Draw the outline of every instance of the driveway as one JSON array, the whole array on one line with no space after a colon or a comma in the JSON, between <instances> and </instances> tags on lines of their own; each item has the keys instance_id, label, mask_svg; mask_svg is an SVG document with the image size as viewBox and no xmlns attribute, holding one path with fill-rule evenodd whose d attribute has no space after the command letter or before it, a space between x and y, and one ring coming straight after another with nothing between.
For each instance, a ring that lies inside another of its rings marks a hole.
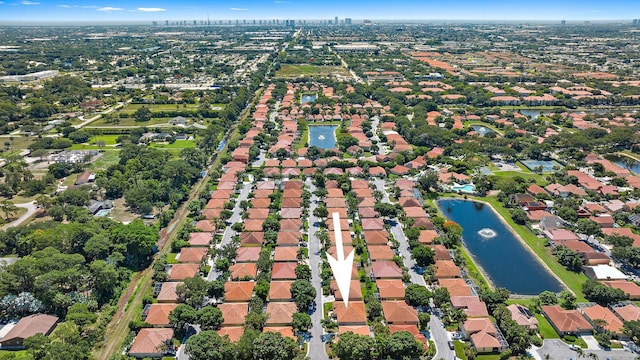
<instances>
[{"instance_id":1,"label":"driveway","mask_svg":"<svg viewBox=\"0 0 640 360\"><path fill-rule=\"evenodd\" d=\"M23 223L34 214L37 210L37 206L36 206L34 201L32 201L32 202L20 204L15 204L16 207L23 208L27 209L27 212L15 220L3 226L2 230L21 225Z\"/></svg>"}]
</instances>

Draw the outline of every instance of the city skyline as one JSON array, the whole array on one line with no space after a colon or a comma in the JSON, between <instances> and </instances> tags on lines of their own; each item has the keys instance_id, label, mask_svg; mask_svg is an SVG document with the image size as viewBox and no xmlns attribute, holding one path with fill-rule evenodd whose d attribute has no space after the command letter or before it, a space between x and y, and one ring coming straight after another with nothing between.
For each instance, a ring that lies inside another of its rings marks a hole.
<instances>
[{"instance_id":1,"label":"city skyline","mask_svg":"<svg viewBox=\"0 0 640 360\"><path fill-rule=\"evenodd\" d=\"M453 4L411 0L392 3L377 0L366 2L362 1L340 2L333 0L315 3L311 3L292 0L280 0L260 1L256 0L234 1L225 0L214 3L208 3L201 0L188 0L178 3L165 0L153 1L126 2L121 0L104 1L26 0L0 0L0 23L21 22L142 21L187 21L212 19L221 20L250 19L262 20L283 19L320 19L333 20L335 16L342 20L346 17L356 19L399 20L468 20L488 21L492 20L529 21L578 21L629 20L640 16L640 4L621 1L604 3L596 1L565 1L560 4L555 1L546 0L524 3L515 3L502 0L482 1L461 0Z\"/></svg>"}]
</instances>

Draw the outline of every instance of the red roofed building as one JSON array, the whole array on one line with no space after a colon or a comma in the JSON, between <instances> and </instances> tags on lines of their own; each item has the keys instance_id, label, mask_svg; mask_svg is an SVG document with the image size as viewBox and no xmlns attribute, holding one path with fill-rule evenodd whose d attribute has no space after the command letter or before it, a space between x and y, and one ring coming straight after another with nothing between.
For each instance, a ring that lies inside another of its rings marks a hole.
<instances>
[{"instance_id":1,"label":"red roofed building","mask_svg":"<svg viewBox=\"0 0 640 360\"><path fill-rule=\"evenodd\" d=\"M558 334L562 335L569 334L590 334L593 329L592 325L576 310L565 310L556 305L554 306L542 306L541 308L543 315L547 318Z\"/></svg>"},{"instance_id":2,"label":"red roofed building","mask_svg":"<svg viewBox=\"0 0 640 360\"><path fill-rule=\"evenodd\" d=\"M412 307L408 305L405 301L381 301L383 311L387 324L392 325L413 325L418 324L418 316L416 310Z\"/></svg>"},{"instance_id":3,"label":"red roofed building","mask_svg":"<svg viewBox=\"0 0 640 360\"><path fill-rule=\"evenodd\" d=\"M170 340L173 338L173 329L148 328L144 328L139 331L132 344L127 355L138 358L160 358L169 353L166 351L174 347Z\"/></svg>"},{"instance_id":4,"label":"red roofed building","mask_svg":"<svg viewBox=\"0 0 640 360\"><path fill-rule=\"evenodd\" d=\"M170 312L177 307L177 304L150 304L148 310L143 313L143 321L155 327L170 327L169 316Z\"/></svg>"}]
</instances>

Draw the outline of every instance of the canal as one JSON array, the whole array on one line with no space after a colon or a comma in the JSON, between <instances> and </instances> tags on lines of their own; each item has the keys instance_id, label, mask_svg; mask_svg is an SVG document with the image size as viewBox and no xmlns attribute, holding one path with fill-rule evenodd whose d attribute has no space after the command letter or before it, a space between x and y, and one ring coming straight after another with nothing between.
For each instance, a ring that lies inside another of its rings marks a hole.
<instances>
[{"instance_id":1,"label":"canal","mask_svg":"<svg viewBox=\"0 0 640 360\"><path fill-rule=\"evenodd\" d=\"M536 295L546 290L554 292L559 292L563 290L563 286L544 266L536 257L514 234L498 216L489 205L483 203L458 199L445 199L437 201L437 206L445 217L459 224L463 230L463 243L476 263L495 286L507 288L512 294L525 295Z\"/></svg>"}]
</instances>

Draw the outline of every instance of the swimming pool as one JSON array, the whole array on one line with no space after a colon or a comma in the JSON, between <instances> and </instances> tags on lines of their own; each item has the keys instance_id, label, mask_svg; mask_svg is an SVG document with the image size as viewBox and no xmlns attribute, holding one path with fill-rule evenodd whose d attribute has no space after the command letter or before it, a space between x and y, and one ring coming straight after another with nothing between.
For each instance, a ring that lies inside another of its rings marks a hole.
<instances>
[{"instance_id":1,"label":"swimming pool","mask_svg":"<svg viewBox=\"0 0 640 360\"><path fill-rule=\"evenodd\" d=\"M475 193L475 185L471 184L466 184L464 185L455 185L451 186L451 190L456 191L468 193Z\"/></svg>"},{"instance_id":2,"label":"swimming pool","mask_svg":"<svg viewBox=\"0 0 640 360\"><path fill-rule=\"evenodd\" d=\"M95 216L99 217L103 217L108 215L111 211L111 209L102 209L97 212Z\"/></svg>"}]
</instances>

